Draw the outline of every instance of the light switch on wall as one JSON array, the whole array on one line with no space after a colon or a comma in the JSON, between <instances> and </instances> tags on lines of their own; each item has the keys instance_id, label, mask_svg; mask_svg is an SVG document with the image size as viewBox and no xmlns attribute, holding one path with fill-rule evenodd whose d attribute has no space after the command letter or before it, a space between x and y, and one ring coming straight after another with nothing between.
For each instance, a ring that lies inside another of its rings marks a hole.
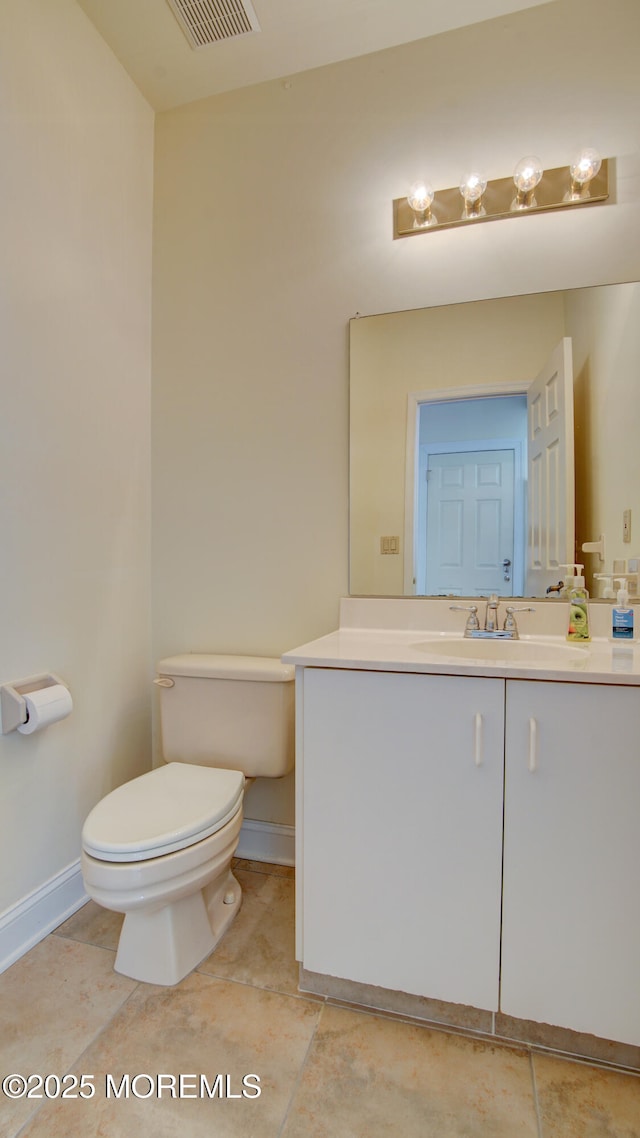
<instances>
[{"instance_id":1,"label":"light switch on wall","mask_svg":"<svg viewBox=\"0 0 640 1138\"><path fill-rule=\"evenodd\" d=\"M381 554L399 554L400 544L400 540L399 536L382 536L380 539L380 550Z\"/></svg>"},{"instance_id":2,"label":"light switch on wall","mask_svg":"<svg viewBox=\"0 0 640 1138\"><path fill-rule=\"evenodd\" d=\"M627 509L623 511L623 542L628 543L631 541L631 509Z\"/></svg>"}]
</instances>

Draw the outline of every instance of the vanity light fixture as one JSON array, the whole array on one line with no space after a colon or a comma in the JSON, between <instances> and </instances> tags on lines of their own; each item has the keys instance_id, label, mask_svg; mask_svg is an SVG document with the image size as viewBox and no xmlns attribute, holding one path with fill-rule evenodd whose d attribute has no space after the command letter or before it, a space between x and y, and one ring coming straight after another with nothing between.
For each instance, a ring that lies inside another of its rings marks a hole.
<instances>
[{"instance_id":1,"label":"vanity light fixture","mask_svg":"<svg viewBox=\"0 0 640 1138\"><path fill-rule=\"evenodd\" d=\"M602 203L609 198L609 160L601 159L596 151L590 148L582 151L569 165L544 171L541 159L531 155L518 161L511 177L487 181L483 174L475 170L464 176L457 187L435 192L428 182L415 182L405 197L394 200L394 239L451 227L566 208ZM462 211L459 203L462 195Z\"/></svg>"}]
</instances>

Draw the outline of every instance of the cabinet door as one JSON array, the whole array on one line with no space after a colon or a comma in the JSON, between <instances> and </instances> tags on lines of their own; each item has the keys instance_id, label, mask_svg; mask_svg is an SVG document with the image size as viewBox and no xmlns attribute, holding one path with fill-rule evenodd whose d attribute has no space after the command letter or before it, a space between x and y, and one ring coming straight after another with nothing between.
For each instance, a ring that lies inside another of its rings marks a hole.
<instances>
[{"instance_id":1,"label":"cabinet door","mask_svg":"<svg viewBox=\"0 0 640 1138\"><path fill-rule=\"evenodd\" d=\"M303 834L302 959L308 970L495 1011L498 997L503 761L504 680L376 672L305 669L303 705Z\"/></svg>"},{"instance_id":2,"label":"cabinet door","mask_svg":"<svg viewBox=\"0 0 640 1138\"><path fill-rule=\"evenodd\" d=\"M572 1029L631 1044L640 1045L640 909L638 887L640 860L640 693L637 688L517 681L507 682L504 883L501 1009L505 1014Z\"/></svg>"}]
</instances>

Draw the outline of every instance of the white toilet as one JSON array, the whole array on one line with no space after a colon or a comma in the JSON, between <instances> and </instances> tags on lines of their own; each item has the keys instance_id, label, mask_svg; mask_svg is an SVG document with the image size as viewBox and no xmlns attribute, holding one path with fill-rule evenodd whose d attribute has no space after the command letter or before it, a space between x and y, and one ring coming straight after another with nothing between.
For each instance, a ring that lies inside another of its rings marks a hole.
<instances>
[{"instance_id":1,"label":"white toilet","mask_svg":"<svg viewBox=\"0 0 640 1138\"><path fill-rule=\"evenodd\" d=\"M135 979L162 985L176 984L211 952L240 908L241 888L231 871L231 861L239 840L245 784L255 777L281 777L292 769L294 760L294 668L274 658L186 654L163 659L158 665L163 756L167 764L130 781L107 795L90 813L83 827L81 867L86 893L104 908L125 913L114 969Z\"/></svg>"}]
</instances>

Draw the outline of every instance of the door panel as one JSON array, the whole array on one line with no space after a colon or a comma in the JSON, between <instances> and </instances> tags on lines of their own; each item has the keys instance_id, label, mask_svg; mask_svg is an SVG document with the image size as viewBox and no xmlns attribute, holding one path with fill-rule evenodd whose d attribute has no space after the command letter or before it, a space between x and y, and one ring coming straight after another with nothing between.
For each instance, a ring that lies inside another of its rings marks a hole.
<instances>
[{"instance_id":1,"label":"door panel","mask_svg":"<svg viewBox=\"0 0 640 1138\"><path fill-rule=\"evenodd\" d=\"M638 903L640 768L636 742L640 733L640 705L637 688L570 683L507 682L503 930L501 1010L510 1015L640 1046L640 986L637 979L640 956L640 907Z\"/></svg>"},{"instance_id":2,"label":"door panel","mask_svg":"<svg viewBox=\"0 0 640 1138\"><path fill-rule=\"evenodd\" d=\"M570 338L564 338L558 345L527 392L528 414L528 504L529 530L526 593L532 596L544 596L548 585L557 584L566 571L560 567L575 560L574 440L572 346Z\"/></svg>"},{"instance_id":3,"label":"door panel","mask_svg":"<svg viewBox=\"0 0 640 1138\"><path fill-rule=\"evenodd\" d=\"M306 668L304 674L303 744L303 828L304 838L303 963L308 970L495 1011L498 992L503 761L504 680Z\"/></svg>"},{"instance_id":4,"label":"door panel","mask_svg":"<svg viewBox=\"0 0 640 1138\"><path fill-rule=\"evenodd\" d=\"M513 592L512 573L505 573L505 562L512 566L514 557L514 493L515 459L513 450L438 453L430 456L427 474L426 565L426 593L440 595L487 595L494 592L509 597Z\"/></svg>"}]
</instances>

